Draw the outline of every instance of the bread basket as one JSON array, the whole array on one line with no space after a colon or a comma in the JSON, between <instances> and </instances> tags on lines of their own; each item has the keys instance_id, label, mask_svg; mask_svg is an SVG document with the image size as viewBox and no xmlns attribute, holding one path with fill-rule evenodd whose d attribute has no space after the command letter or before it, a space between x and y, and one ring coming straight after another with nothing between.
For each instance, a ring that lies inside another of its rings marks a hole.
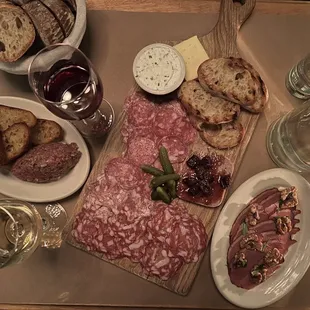
<instances>
[{"instance_id":1,"label":"bread basket","mask_svg":"<svg viewBox=\"0 0 310 310\"><path fill-rule=\"evenodd\" d=\"M78 48L82 40L85 33L86 27L86 0L75 0L76 4L76 16L75 23L73 29L71 33L62 43L68 44L77 48ZM23 57L17 61L12 63L0 62L0 70L13 74L18 75L28 75L28 68L35 55L27 57Z\"/></svg>"}]
</instances>

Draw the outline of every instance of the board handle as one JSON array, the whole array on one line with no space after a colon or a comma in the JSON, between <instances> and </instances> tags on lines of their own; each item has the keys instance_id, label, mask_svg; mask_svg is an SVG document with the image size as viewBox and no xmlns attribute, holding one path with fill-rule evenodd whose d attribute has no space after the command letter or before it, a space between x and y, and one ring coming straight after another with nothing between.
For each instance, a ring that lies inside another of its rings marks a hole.
<instances>
[{"instance_id":1,"label":"board handle","mask_svg":"<svg viewBox=\"0 0 310 310\"><path fill-rule=\"evenodd\" d=\"M256 4L256 0L221 0L219 17L216 25L210 33L202 39L206 46L210 46L210 50L208 48L208 53L210 57L238 56L237 41L237 35L239 30L242 25L248 18L252 13L254 9ZM215 41L219 44L214 44Z\"/></svg>"}]
</instances>

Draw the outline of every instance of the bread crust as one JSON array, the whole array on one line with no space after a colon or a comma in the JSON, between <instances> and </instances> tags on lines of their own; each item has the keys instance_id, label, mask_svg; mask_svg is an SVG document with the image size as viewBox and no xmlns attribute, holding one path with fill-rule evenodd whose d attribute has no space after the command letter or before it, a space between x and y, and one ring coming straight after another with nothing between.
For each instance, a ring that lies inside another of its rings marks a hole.
<instances>
[{"instance_id":1,"label":"bread crust","mask_svg":"<svg viewBox=\"0 0 310 310\"><path fill-rule=\"evenodd\" d=\"M199 118L205 122L209 124L218 124L227 123L232 121L236 119L240 113L240 106L221 98L212 95L204 90L198 81L192 80L183 83L180 88L178 92L178 97L182 104L189 114L191 114Z\"/></svg>"}]
</instances>

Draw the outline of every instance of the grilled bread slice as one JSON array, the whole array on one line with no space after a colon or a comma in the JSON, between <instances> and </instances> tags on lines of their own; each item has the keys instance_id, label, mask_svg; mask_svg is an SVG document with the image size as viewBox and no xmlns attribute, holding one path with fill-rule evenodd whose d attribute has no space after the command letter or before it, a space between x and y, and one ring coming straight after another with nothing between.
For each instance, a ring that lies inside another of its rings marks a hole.
<instances>
[{"instance_id":1,"label":"grilled bread slice","mask_svg":"<svg viewBox=\"0 0 310 310\"><path fill-rule=\"evenodd\" d=\"M242 141L244 134L244 129L241 123L237 121L225 124L217 125L208 125L204 124L202 127L203 129L200 133L201 138L207 143L213 147L217 149L227 149L232 148L238 145Z\"/></svg>"},{"instance_id":2,"label":"grilled bread slice","mask_svg":"<svg viewBox=\"0 0 310 310\"><path fill-rule=\"evenodd\" d=\"M208 92L203 89L199 82L195 80L191 80L183 83L180 88L178 92L178 96L181 102L190 115L192 114L201 119L205 122L209 124L218 124L230 122L237 118L240 112L240 106L221 98L213 96Z\"/></svg>"},{"instance_id":3,"label":"grilled bread slice","mask_svg":"<svg viewBox=\"0 0 310 310\"><path fill-rule=\"evenodd\" d=\"M1 22L0 41L0 61L9 62L13 62L19 59L31 46L35 39L35 29L30 19L26 13L19 7L14 5L7 2L2 1L0 4L0 18Z\"/></svg>"},{"instance_id":4,"label":"grilled bread slice","mask_svg":"<svg viewBox=\"0 0 310 310\"><path fill-rule=\"evenodd\" d=\"M32 128L31 133L31 140L32 144L36 145L45 144L57 141L61 139L63 135L63 131L60 125L52 120L38 119L36 125Z\"/></svg>"},{"instance_id":5,"label":"grilled bread slice","mask_svg":"<svg viewBox=\"0 0 310 310\"><path fill-rule=\"evenodd\" d=\"M71 10L66 3L61 0L41 0L42 3L50 9L50 10L54 15L62 28L63 32L67 38L70 34L73 28L75 21L75 19L74 15Z\"/></svg>"},{"instance_id":6,"label":"grilled bread slice","mask_svg":"<svg viewBox=\"0 0 310 310\"><path fill-rule=\"evenodd\" d=\"M9 161L11 161L17 158L27 151L30 143L30 130L28 126L24 123L16 123L3 132L3 141L6 154L8 162Z\"/></svg>"},{"instance_id":7,"label":"grilled bread slice","mask_svg":"<svg viewBox=\"0 0 310 310\"><path fill-rule=\"evenodd\" d=\"M239 104L244 107L254 104L256 97L258 86L251 73L244 66L245 61L240 58L228 57L230 58L216 58L207 60L200 65L198 69L198 79L203 88L215 95L223 98L235 103Z\"/></svg>"},{"instance_id":8,"label":"grilled bread slice","mask_svg":"<svg viewBox=\"0 0 310 310\"><path fill-rule=\"evenodd\" d=\"M9 106L0 105L0 131L3 131L7 129L14 124L24 122L29 128L34 127L37 122L37 120L33 113L29 111L17 108L7 107Z\"/></svg>"},{"instance_id":9,"label":"grilled bread slice","mask_svg":"<svg viewBox=\"0 0 310 310\"><path fill-rule=\"evenodd\" d=\"M23 5L22 7L27 13L30 17L35 26L36 30L38 34L45 46L48 46L53 44L60 43L64 40L65 37L62 29L59 23L54 16L46 6L38 0L35 0Z\"/></svg>"}]
</instances>

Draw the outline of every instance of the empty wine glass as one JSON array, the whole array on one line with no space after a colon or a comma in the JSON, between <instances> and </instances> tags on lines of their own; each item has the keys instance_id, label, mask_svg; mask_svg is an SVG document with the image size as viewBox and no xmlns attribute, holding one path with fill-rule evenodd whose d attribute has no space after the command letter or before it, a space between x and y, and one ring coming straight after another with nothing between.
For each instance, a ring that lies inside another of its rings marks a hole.
<instances>
[{"instance_id":1,"label":"empty wine glass","mask_svg":"<svg viewBox=\"0 0 310 310\"><path fill-rule=\"evenodd\" d=\"M114 111L110 103L103 98L103 88L101 80L90 61L81 51L69 45L63 44L56 44L47 47L38 52L31 63L28 70L28 77L29 83L34 93L41 102L53 113L61 118L69 120L76 126L83 135L100 137L106 134L110 129L114 120Z\"/></svg>"}]
</instances>

